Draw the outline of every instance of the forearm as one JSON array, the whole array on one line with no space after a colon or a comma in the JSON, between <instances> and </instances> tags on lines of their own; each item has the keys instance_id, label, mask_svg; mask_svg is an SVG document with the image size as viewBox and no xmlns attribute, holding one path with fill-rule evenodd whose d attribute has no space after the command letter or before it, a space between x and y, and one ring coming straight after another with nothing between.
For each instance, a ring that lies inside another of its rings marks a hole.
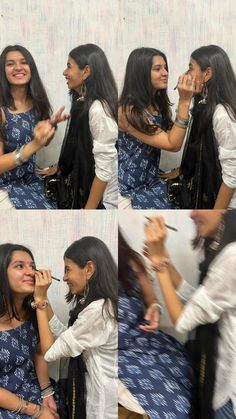
<instances>
[{"instance_id":1,"label":"forearm","mask_svg":"<svg viewBox=\"0 0 236 419\"><path fill-rule=\"evenodd\" d=\"M14 152L10 152L12 153L1 154L0 157L0 174L13 169L18 166L17 165L14 159ZM23 158L28 160L29 158L39 150L39 146L32 139L32 141L25 145L25 146L22 153Z\"/></svg>"},{"instance_id":2,"label":"forearm","mask_svg":"<svg viewBox=\"0 0 236 419\"><path fill-rule=\"evenodd\" d=\"M230 188L223 182L222 181L217 197L214 207L214 209L227 209L233 196L235 190L236 189Z\"/></svg>"},{"instance_id":3,"label":"forearm","mask_svg":"<svg viewBox=\"0 0 236 419\"><path fill-rule=\"evenodd\" d=\"M19 397L17 396L13 393L3 388L0 388L0 407L7 410L12 411L16 410L16 409L19 404ZM38 405L31 402L28 402L28 406L24 409L24 413L28 415L28 416L32 416L37 412L39 408Z\"/></svg>"},{"instance_id":4,"label":"forearm","mask_svg":"<svg viewBox=\"0 0 236 419\"><path fill-rule=\"evenodd\" d=\"M173 323L175 324L182 312L184 306L183 305L179 299L175 291L175 289L172 283L170 274L169 269L165 269L164 271L160 272L157 273L157 278L159 282L160 286L164 299L168 312Z\"/></svg>"},{"instance_id":5,"label":"forearm","mask_svg":"<svg viewBox=\"0 0 236 419\"><path fill-rule=\"evenodd\" d=\"M54 338L49 326L48 316L47 311L46 309L41 309L37 308L36 311L37 315L37 319L39 332L41 349L43 354L45 354L49 348L53 345L54 341Z\"/></svg>"},{"instance_id":6,"label":"forearm","mask_svg":"<svg viewBox=\"0 0 236 419\"><path fill-rule=\"evenodd\" d=\"M95 176L93 181L89 196L86 204L84 209L96 209L100 201L101 203L103 196L107 185L107 182L102 181L96 176Z\"/></svg>"},{"instance_id":7,"label":"forearm","mask_svg":"<svg viewBox=\"0 0 236 419\"><path fill-rule=\"evenodd\" d=\"M153 289L153 287L151 281L146 274L142 273L141 272L138 276L138 281L140 285L142 292L144 302L146 307L148 307L153 303L158 301L157 297Z\"/></svg>"},{"instance_id":8,"label":"forearm","mask_svg":"<svg viewBox=\"0 0 236 419\"><path fill-rule=\"evenodd\" d=\"M46 361L45 362L41 349L37 351L35 357L35 369L36 373L40 386L41 389L45 388L49 383L50 382L49 377L48 365Z\"/></svg>"}]
</instances>

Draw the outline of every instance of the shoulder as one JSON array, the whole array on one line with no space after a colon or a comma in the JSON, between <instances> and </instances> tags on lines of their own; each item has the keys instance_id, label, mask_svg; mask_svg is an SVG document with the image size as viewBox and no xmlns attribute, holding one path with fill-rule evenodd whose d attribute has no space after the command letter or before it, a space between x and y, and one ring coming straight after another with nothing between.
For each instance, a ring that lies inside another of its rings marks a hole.
<instances>
[{"instance_id":1,"label":"shoulder","mask_svg":"<svg viewBox=\"0 0 236 419\"><path fill-rule=\"evenodd\" d=\"M105 117L111 117L108 105L105 103L103 103L99 100L94 100L92 104L89 109L89 116L97 114L101 116L102 115Z\"/></svg>"},{"instance_id":2,"label":"shoulder","mask_svg":"<svg viewBox=\"0 0 236 419\"><path fill-rule=\"evenodd\" d=\"M233 116L231 118L230 115L230 111L226 111L228 110L222 104L218 104L215 109L213 116L213 124L215 124L221 122L228 122L234 124L236 123L232 120Z\"/></svg>"}]
</instances>

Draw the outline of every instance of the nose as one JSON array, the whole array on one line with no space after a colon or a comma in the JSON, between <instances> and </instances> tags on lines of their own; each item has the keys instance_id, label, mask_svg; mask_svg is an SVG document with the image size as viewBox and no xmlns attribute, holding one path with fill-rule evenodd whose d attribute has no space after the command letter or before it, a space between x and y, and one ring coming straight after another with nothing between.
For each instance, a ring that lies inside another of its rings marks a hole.
<instances>
[{"instance_id":1,"label":"nose","mask_svg":"<svg viewBox=\"0 0 236 419\"><path fill-rule=\"evenodd\" d=\"M164 75L168 75L168 70L165 68L163 68L162 73Z\"/></svg>"},{"instance_id":2,"label":"nose","mask_svg":"<svg viewBox=\"0 0 236 419\"><path fill-rule=\"evenodd\" d=\"M66 281L68 280L68 276L65 272L63 276L63 281L67 282Z\"/></svg>"},{"instance_id":3,"label":"nose","mask_svg":"<svg viewBox=\"0 0 236 419\"><path fill-rule=\"evenodd\" d=\"M26 275L33 277L34 277L35 271L36 270L32 267L27 267L26 270Z\"/></svg>"},{"instance_id":4,"label":"nose","mask_svg":"<svg viewBox=\"0 0 236 419\"><path fill-rule=\"evenodd\" d=\"M67 72L67 70L66 68L63 72L63 76L66 76Z\"/></svg>"}]
</instances>

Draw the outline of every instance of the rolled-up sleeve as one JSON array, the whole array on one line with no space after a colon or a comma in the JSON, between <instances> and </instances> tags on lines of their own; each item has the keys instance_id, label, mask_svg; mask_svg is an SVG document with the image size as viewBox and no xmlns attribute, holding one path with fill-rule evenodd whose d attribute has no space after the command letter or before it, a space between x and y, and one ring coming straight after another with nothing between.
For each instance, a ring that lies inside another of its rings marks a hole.
<instances>
[{"instance_id":1,"label":"rolled-up sleeve","mask_svg":"<svg viewBox=\"0 0 236 419\"><path fill-rule=\"evenodd\" d=\"M45 354L45 360L49 362L54 361L63 357L75 357L81 354L83 351L100 346L106 343L110 335L116 326L114 321L111 320L106 314L106 310L103 310L103 306L104 300L99 300L92 303L81 312L73 325L66 330L62 332L55 342Z\"/></svg>"},{"instance_id":2,"label":"rolled-up sleeve","mask_svg":"<svg viewBox=\"0 0 236 419\"><path fill-rule=\"evenodd\" d=\"M189 302L185 306L178 320L175 325L176 330L182 333L189 332L199 325L209 323L213 323L220 319L221 315L226 311L230 309L236 309L236 296L235 292L236 286L236 244L234 243L229 245L219 254L214 262L210 266L206 277L202 285L198 287Z\"/></svg>"},{"instance_id":3,"label":"rolled-up sleeve","mask_svg":"<svg viewBox=\"0 0 236 419\"><path fill-rule=\"evenodd\" d=\"M222 178L225 185L233 189L236 189L236 123L230 117L225 109L222 105L218 105L214 113L213 118L213 127L215 135L218 145L219 158L222 170Z\"/></svg>"},{"instance_id":4,"label":"rolled-up sleeve","mask_svg":"<svg viewBox=\"0 0 236 419\"><path fill-rule=\"evenodd\" d=\"M109 182L112 177L114 169L114 164L117 157L116 143L118 136L118 127L116 121L109 115L108 110L106 111L100 101L96 100L91 106L89 112L89 125L93 140L93 151L95 162L95 173L97 177L101 180L105 182Z\"/></svg>"}]
</instances>

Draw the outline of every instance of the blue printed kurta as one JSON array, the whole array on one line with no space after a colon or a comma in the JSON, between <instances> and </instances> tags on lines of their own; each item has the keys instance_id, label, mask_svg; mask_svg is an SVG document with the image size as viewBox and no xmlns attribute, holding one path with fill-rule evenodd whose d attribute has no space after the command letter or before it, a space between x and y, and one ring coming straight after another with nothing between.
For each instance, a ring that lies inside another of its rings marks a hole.
<instances>
[{"instance_id":1,"label":"blue printed kurta","mask_svg":"<svg viewBox=\"0 0 236 419\"><path fill-rule=\"evenodd\" d=\"M140 330L138 326L142 323L144 314L144 306L138 296L129 297L124 292L119 296L118 305L118 320L119 324L118 347L119 378L137 400L151 419L189 419L190 415L192 396L192 372L191 367L183 346L174 338L166 334L159 330L149 333Z\"/></svg>"},{"instance_id":2,"label":"blue printed kurta","mask_svg":"<svg viewBox=\"0 0 236 419\"><path fill-rule=\"evenodd\" d=\"M126 132L119 131L118 140L118 155L119 167L118 171L119 187L120 194L131 199L132 208L137 209L167 209L176 208L168 201L167 188L167 182L159 177L160 149L148 145L134 137ZM162 117L160 113L158 116L149 115L149 119L161 128L162 126Z\"/></svg>"},{"instance_id":3,"label":"blue printed kurta","mask_svg":"<svg viewBox=\"0 0 236 419\"><path fill-rule=\"evenodd\" d=\"M55 202L49 199L47 199L44 193L44 182L43 178L35 173L36 167L36 157L34 154L26 163L2 174L0 174L0 188L7 190L9 197L16 209L54 209L57 207ZM33 137L33 130L38 121L37 112L33 109L23 113L13 114L6 108L2 107L6 117L5 131L6 133L6 138L4 143L5 153L11 152L25 144L29 143Z\"/></svg>"}]
</instances>

